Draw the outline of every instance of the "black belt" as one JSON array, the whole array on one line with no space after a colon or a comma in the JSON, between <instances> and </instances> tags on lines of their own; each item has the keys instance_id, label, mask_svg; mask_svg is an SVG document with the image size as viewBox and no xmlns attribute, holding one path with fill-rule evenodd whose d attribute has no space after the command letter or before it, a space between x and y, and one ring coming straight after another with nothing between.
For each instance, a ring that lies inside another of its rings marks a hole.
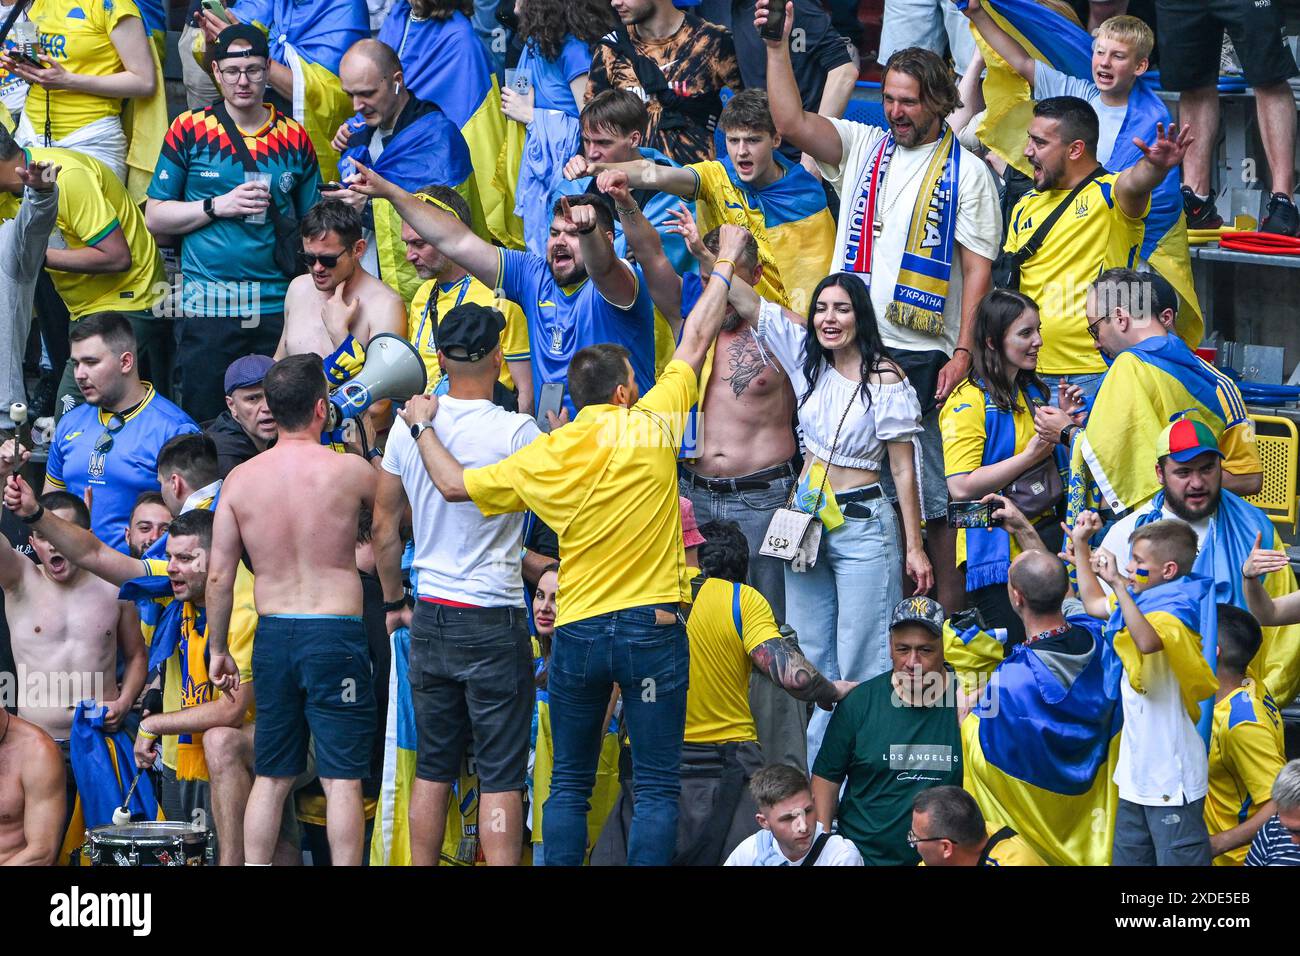
<instances>
[{"instance_id":1,"label":"black belt","mask_svg":"<svg viewBox=\"0 0 1300 956\"><path fill-rule=\"evenodd\" d=\"M527 626L527 612L524 608L502 607L481 607L461 608L422 598L416 601L415 610L432 619L433 623L443 625L462 623L513 627L517 625Z\"/></svg>"},{"instance_id":2,"label":"black belt","mask_svg":"<svg viewBox=\"0 0 1300 956\"><path fill-rule=\"evenodd\" d=\"M883 491L879 483L836 494L836 500L845 516L860 518L872 517L872 513L870 509L863 507L860 503L884 497Z\"/></svg>"},{"instance_id":3,"label":"black belt","mask_svg":"<svg viewBox=\"0 0 1300 956\"><path fill-rule=\"evenodd\" d=\"M789 461L740 478L708 478L697 475L684 467L680 469L680 475L690 486L716 492L731 492L766 490L771 488L773 480L795 476L795 469Z\"/></svg>"}]
</instances>

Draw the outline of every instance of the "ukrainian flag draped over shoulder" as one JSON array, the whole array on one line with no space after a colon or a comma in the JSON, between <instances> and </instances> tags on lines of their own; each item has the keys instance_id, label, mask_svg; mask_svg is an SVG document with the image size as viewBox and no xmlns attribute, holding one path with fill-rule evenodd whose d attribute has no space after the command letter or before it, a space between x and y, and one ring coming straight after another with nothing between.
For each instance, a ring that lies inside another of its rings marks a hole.
<instances>
[{"instance_id":1,"label":"ukrainian flag draped over shoulder","mask_svg":"<svg viewBox=\"0 0 1300 956\"><path fill-rule=\"evenodd\" d=\"M486 240L506 233L507 196L494 182L493 172L505 138L506 121L501 109L500 90L485 49L469 21L459 10L446 20L411 21L409 0L396 0L377 37L398 52L406 86L415 96L438 105L459 129L469 149L473 170L473 188L469 197L476 229Z\"/></svg>"},{"instance_id":2,"label":"ukrainian flag draped over shoulder","mask_svg":"<svg viewBox=\"0 0 1300 956\"><path fill-rule=\"evenodd\" d=\"M1214 602L1246 607L1241 568L1252 548L1257 534L1272 548L1281 549L1285 545L1266 513L1227 489L1222 489L1216 513L1193 566L1193 572L1213 581ZM1251 667L1251 674L1263 683L1274 699L1292 701L1300 691L1300 624L1263 628L1263 642ZM1287 567L1266 577L1263 583L1266 591L1275 599L1298 589L1294 573ZM1138 519L1138 527L1165 516L1163 509L1165 497L1162 490L1154 499L1152 511Z\"/></svg>"},{"instance_id":3,"label":"ukrainian flag draped over shoulder","mask_svg":"<svg viewBox=\"0 0 1300 956\"><path fill-rule=\"evenodd\" d=\"M124 103L121 121L128 142L126 187L133 203L142 204L145 200L169 122L162 62L165 52L166 18L161 0L136 0L150 48L155 79L154 93L150 97L126 99Z\"/></svg>"},{"instance_id":4,"label":"ukrainian flag draped over shoulder","mask_svg":"<svg viewBox=\"0 0 1300 956\"><path fill-rule=\"evenodd\" d=\"M293 76L292 115L307 130L322 170L335 168L339 155L330 144L338 128L353 112L350 98L343 92L338 72L342 56L353 43L370 35L368 8L363 0L240 0L231 8L241 21L253 23L268 34L271 59L289 67Z\"/></svg>"},{"instance_id":5,"label":"ukrainian flag draped over shoulder","mask_svg":"<svg viewBox=\"0 0 1300 956\"><path fill-rule=\"evenodd\" d=\"M369 145L374 130L367 128L353 135L342 163L355 159L372 168L380 175L412 193L429 183L451 186L470 202L473 167L467 144L448 117L434 104L420 100L421 114L388 138L378 161L370 162ZM405 256L405 245L401 240L401 220L388 200L374 200L371 204L381 279L410 302L422 282Z\"/></svg>"},{"instance_id":6,"label":"ukrainian flag draped over shoulder","mask_svg":"<svg viewBox=\"0 0 1300 956\"><path fill-rule=\"evenodd\" d=\"M785 171L781 178L758 191L741 180L727 154L720 159L731 181L750 207L761 210L766 238L773 259L777 262L788 303L796 312L807 312L815 286L829 273L834 250L835 222L827 207L824 189L801 164L791 162L775 150L772 159Z\"/></svg>"},{"instance_id":7,"label":"ukrainian flag draped over shoulder","mask_svg":"<svg viewBox=\"0 0 1300 956\"><path fill-rule=\"evenodd\" d=\"M1219 686L1215 673L1217 658L1217 608L1212 580L1202 575L1192 573L1133 595L1138 608L1150 622L1156 614L1175 619L1185 630L1162 628L1163 651L1179 684L1182 700L1190 718L1195 721L1208 749L1215 692ZM1111 643L1124 668L1126 678L1135 690L1145 694L1142 676L1144 656L1127 631L1121 611L1117 606L1105 626L1105 639Z\"/></svg>"},{"instance_id":8,"label":"ukrainian flag draped over shoulder","mask_svg":"<svg viewBox=\"0 0 1300 956\"><path fill-rule=\"evenodd\" d=\"M1182 303L1177 320L1178 335L1192 347L1200 344L1205 328L1192 278L1179 168L1174 168L1152 194L1140 255L1175 287ZM1092 37L1076 23L1033 0L982 0L982 6L1031 56L1061 72L1091 82ZM1023 154L1033 103L1031 86L972 29L989 70L982 86L988 112L978 131L979 139L1002 158L1028 176L1031 171ZM1171 124L1171 119L1151 77L1139 77L1129 97L1127 116L1119 132L1110 163L1111 171L1121 171L1135 164L1143 155L1132 141L1135 136L1150 144L1157 123ZM953 0L959 9L965 9L967 0Z\"/></svg>"},{"instance_id":9,"label":"ukrainian flag draped over shoulder","mask_svg":"<svg viewBox=\"0 0 1300 956\"><path fill-rule=\"evenodd\" d=\"M1119 704L1120 666L1099 638L1088 655L1073 655L1023 644L1016 646L993 673L979 702L963 722L964 784L992 825L1012 825L1050 865L1108 865L1118 796L1111 779L1118 756L1122 709ZM1100 622L1082 615L1067 620L1098 635Z\"/></svg>"},{"instance_id":10,"label":"ukrainian flag draped over shoulder","mask_svg":"<svg viewBox=\"0 0 1300 956\"><path fill-rule=\"evenodd\" d=\"M1090 421L1098 423L1096 428L1087 428L1076 442L1076 467L1078 454L1109 508L1118 513L1140 506L1160 489L1153 467L1153 452L1161 433L1170 422L1186 415L1205 423L1218 439L1228 427L1246 418L1246 410L1235 390L1224 387L1228 379L1202 361L1176 336L1152 337L1121 352L1110 367L1090 412ZM1233 419L1225 419L1225 403Z\"/></svg>"}]
</instances>

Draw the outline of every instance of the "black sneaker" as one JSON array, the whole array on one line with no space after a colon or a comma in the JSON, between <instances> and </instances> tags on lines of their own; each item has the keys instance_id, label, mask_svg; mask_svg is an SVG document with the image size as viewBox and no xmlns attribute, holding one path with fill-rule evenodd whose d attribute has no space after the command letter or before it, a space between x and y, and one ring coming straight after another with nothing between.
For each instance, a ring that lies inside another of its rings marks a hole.
<instances>
[{"instance_id":1,"label":"black sneaker","mask_svg":"<svg viewBox=\"0 0 1300 956\"><path fill-rule=\"evenodd\" d=\"M1266 214L1259 228L1260 232L1294 237L1300 234L1300 214L1291 196L1281 193L1274 193L1269 200Z\"/></svg>"},{"instance_id":2,"label":"black sneaker","mask_svg":"<svg viewBox=\"0 0 1300 956\"><path fill-rule=\"evenodd\" d=\"M1204 199L1197 196L1189 186L1183 185L1182 192L1188 229L1217 229L1223 225L1223 221L1216 211L1213 195Z\"/></svg>"}]
</instances>

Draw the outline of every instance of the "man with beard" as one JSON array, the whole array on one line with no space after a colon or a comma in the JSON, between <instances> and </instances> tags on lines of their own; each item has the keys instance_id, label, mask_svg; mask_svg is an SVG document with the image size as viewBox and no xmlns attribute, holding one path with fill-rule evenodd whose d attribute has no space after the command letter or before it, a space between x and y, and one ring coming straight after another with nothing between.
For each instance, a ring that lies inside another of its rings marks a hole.
<instances>
[{"instance_id":1,"label":"man with beard","mask_svg":"<svg viewBox=\"0 0 1300 956\"><path fill-rule=\"evenodd\" d=\"M613 218L610 201L600 194L559 198L555 205L544 258L531 252L499 249L479 238L457 217L420 199L358 162L347 183L353 191L391 202L404 222L437 250L488 287L501 290L505 298L520 305L529 321L534 386L538 394L545 383L556 382L564 384L564 405L571 416L576 414L568 389L568 365L574 354L591 344L613 343L627 348L638 390L648 391L654 383L654 309L640 269L615 254Z\"/></svg>"},{"instance_id":2,"label":"man with beard","mask_svg":"<svg viewBox=\"0 0 1300 956\"><path fill-rule=\"evenodd\" d=\"M1024 154L1033 167L1034 190L1025 195L1012 210L1005 247L1007 254L1021 253L1051 214L1068 199L1072 204L1042 238L1037 250L1019 260L1019 289L1039 304L1043 342L1037 370L1056 390L1059 378L1081 387L1090 402L1099 388L1106 365L1091 343L1086 314L1086 299L1090 281L1106 269L1134 264L1144 235L1143 219L1150 207L1152 192L1183 158L1193 140L1189 128L1158 125L1151 145L1141 144L1143 158L1123 172L1108 172L1096 159L1100 125L1095 110L1083 99L1066 96L1043 99L1035 105Z\"/></svg>"},{"instance_id":3,"label":"man with beard","mask_svg":"<svg viewBox=\"0 0 1300 956\"><path fill-rule=\"evenodd\" d=\"M428 383L438 393L443 375L438 358L437 331L439 324L451 309L464 303L498 309L506 321L500 339L503 361L493 400L510 410L532 415L534 404L527 319L515 303L499 298L492 288L472 276L419 235L409 224L402 222L401 237L406 249L406 258L422 282L410 303L407 338L418 350L425 365ZM468 202L459 193L447 186L428 184L415 193L417 198L452 213L465 226L472 227L471 210ZM505 401L505 392L513 393L514 409Z\"/></svg>"},{"instance_id":4,"label":"man with beard","mask_svg":"<svg viewBox=\"0 0 1300 956\"><path fill-rule=\"evenodd\" d=\"M782 40L766 40L769 108L780 137L816 160L823 177L840 195L840 213L829 271L857 273L868 283L882 341L911 382L921 402L922 431L916 438L921 453L922 515L926 524L926 549L935 572L936 599L952 613L965 606L964 580L955 563L956 533L946 523L947 493L938 407L970 371L976 305L991 287L991 269L1002 227L995 181L987 166L960 145L943 119L961 103L948 65L932 51L913 47L897 51L884 66L882 100L889 130L806 111L791 64L790 43L794 7L787 3L786 30ZM754 25L764 27L772 0L756 0ZM880 479L891 502L898 498L887 469ZM926 230L916 225L928 221L943 239L927 245Z\"/></svg>"},{"instance_id":5,"label":"man with beard","mask_svg":"<svg viewBox=\"0 0 1300 956\"><path fill-rule=\"evenodd\" d=\"M1214 579L1215 601L1245 608L1247 589L1242 573L1243 563L1262 542L1272 542L1271 548L1280 552L1285 545L1265 513L1223 487L1223 456L1210 428L1199 422L1184 418L1167 427L1157 445L1156 476L1162 489L1147 503L1116 522L1107 533L1101 545L1115 555L1118 567L1125 567L1130 556L1129 537L1135 529L1153 521L1170 518L1188 523L1198 535L1198 552L1193 572ZM1300 690L1300 623L1264 628L1263 644L1252 661L1249 673L1260 679L1276 701L1292 701ZM1273 600L1297 590L1296 577L1285 561L1263 578L1262 587Z\"/></svg>"},{"instance_id":6,"label":"man with beard","mask_svg":"<svg viewBox=\"0 0 1300 956\"><path fill-rule=\"evenodd\" d=\"M126 541L131 558L141 558L158 540L166 535L173 516L161 494L154 492L142 492L132 510L126 531Z\"/></svg>"}]
</instances>

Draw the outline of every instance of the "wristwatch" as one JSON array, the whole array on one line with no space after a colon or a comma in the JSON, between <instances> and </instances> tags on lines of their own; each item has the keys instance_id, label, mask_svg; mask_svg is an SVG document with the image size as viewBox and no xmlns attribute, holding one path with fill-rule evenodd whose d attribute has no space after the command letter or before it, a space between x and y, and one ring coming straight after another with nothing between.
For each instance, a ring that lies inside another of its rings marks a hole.
<instances>
[{"instance_id":1,"label":"wristwatch","mask_svg":"<svg viewBox=\"0 0 1300 956\"><path fill-rule=\"evenodd\" d=\"M410 433L413 440L418 441L424 431L433 428L432 422L418 422L410 425Z\"/></svg>"},{"instance_id":2,"label":"wristwatch","mask_svg":"<svg viewBox=\"0 0 1300 956\"><path fill-rule=\"evenodd\" d=\"M1072 430L1078 430L1081 426L1074 424L1068 424L1061 429L1058 443L1064 445L1069 445L1071 438Z\"/></svg>"},{"instance_id":3,"label":"wristwatch","mask_svg":"<svg viewBox=\"0 0 1300 956\"><path fill-rule=\"evenodd\" d=\"M45 511L44 507L38 504L37 510L30 515L24 516L20 516L20 521L24 524L33 525L40 521L44 515Z\"/></svg>"},{"instance_id":4,"label":"wristwatch","mask_svg":"<svg viewBox=\"0 0 1300 956\"><path fill-rule=\"evenodd\" d=\"M405 594L401 598L388 602L384 602L382 610L386 613L390 613L403 610L407 606L408 600Z\"/></svg>"},{"instance_id":5,"label":"wristwatch","mask_svg":"<svg viewBox=\"0 0 1300 956\"><path fill-rule=\"evenodd\" d=\"M203 200L202 207L205 214L213 221L215 221L219 218L215 212L214 203L215 197L208 197Z\"/></svg>"}]
</instances>

